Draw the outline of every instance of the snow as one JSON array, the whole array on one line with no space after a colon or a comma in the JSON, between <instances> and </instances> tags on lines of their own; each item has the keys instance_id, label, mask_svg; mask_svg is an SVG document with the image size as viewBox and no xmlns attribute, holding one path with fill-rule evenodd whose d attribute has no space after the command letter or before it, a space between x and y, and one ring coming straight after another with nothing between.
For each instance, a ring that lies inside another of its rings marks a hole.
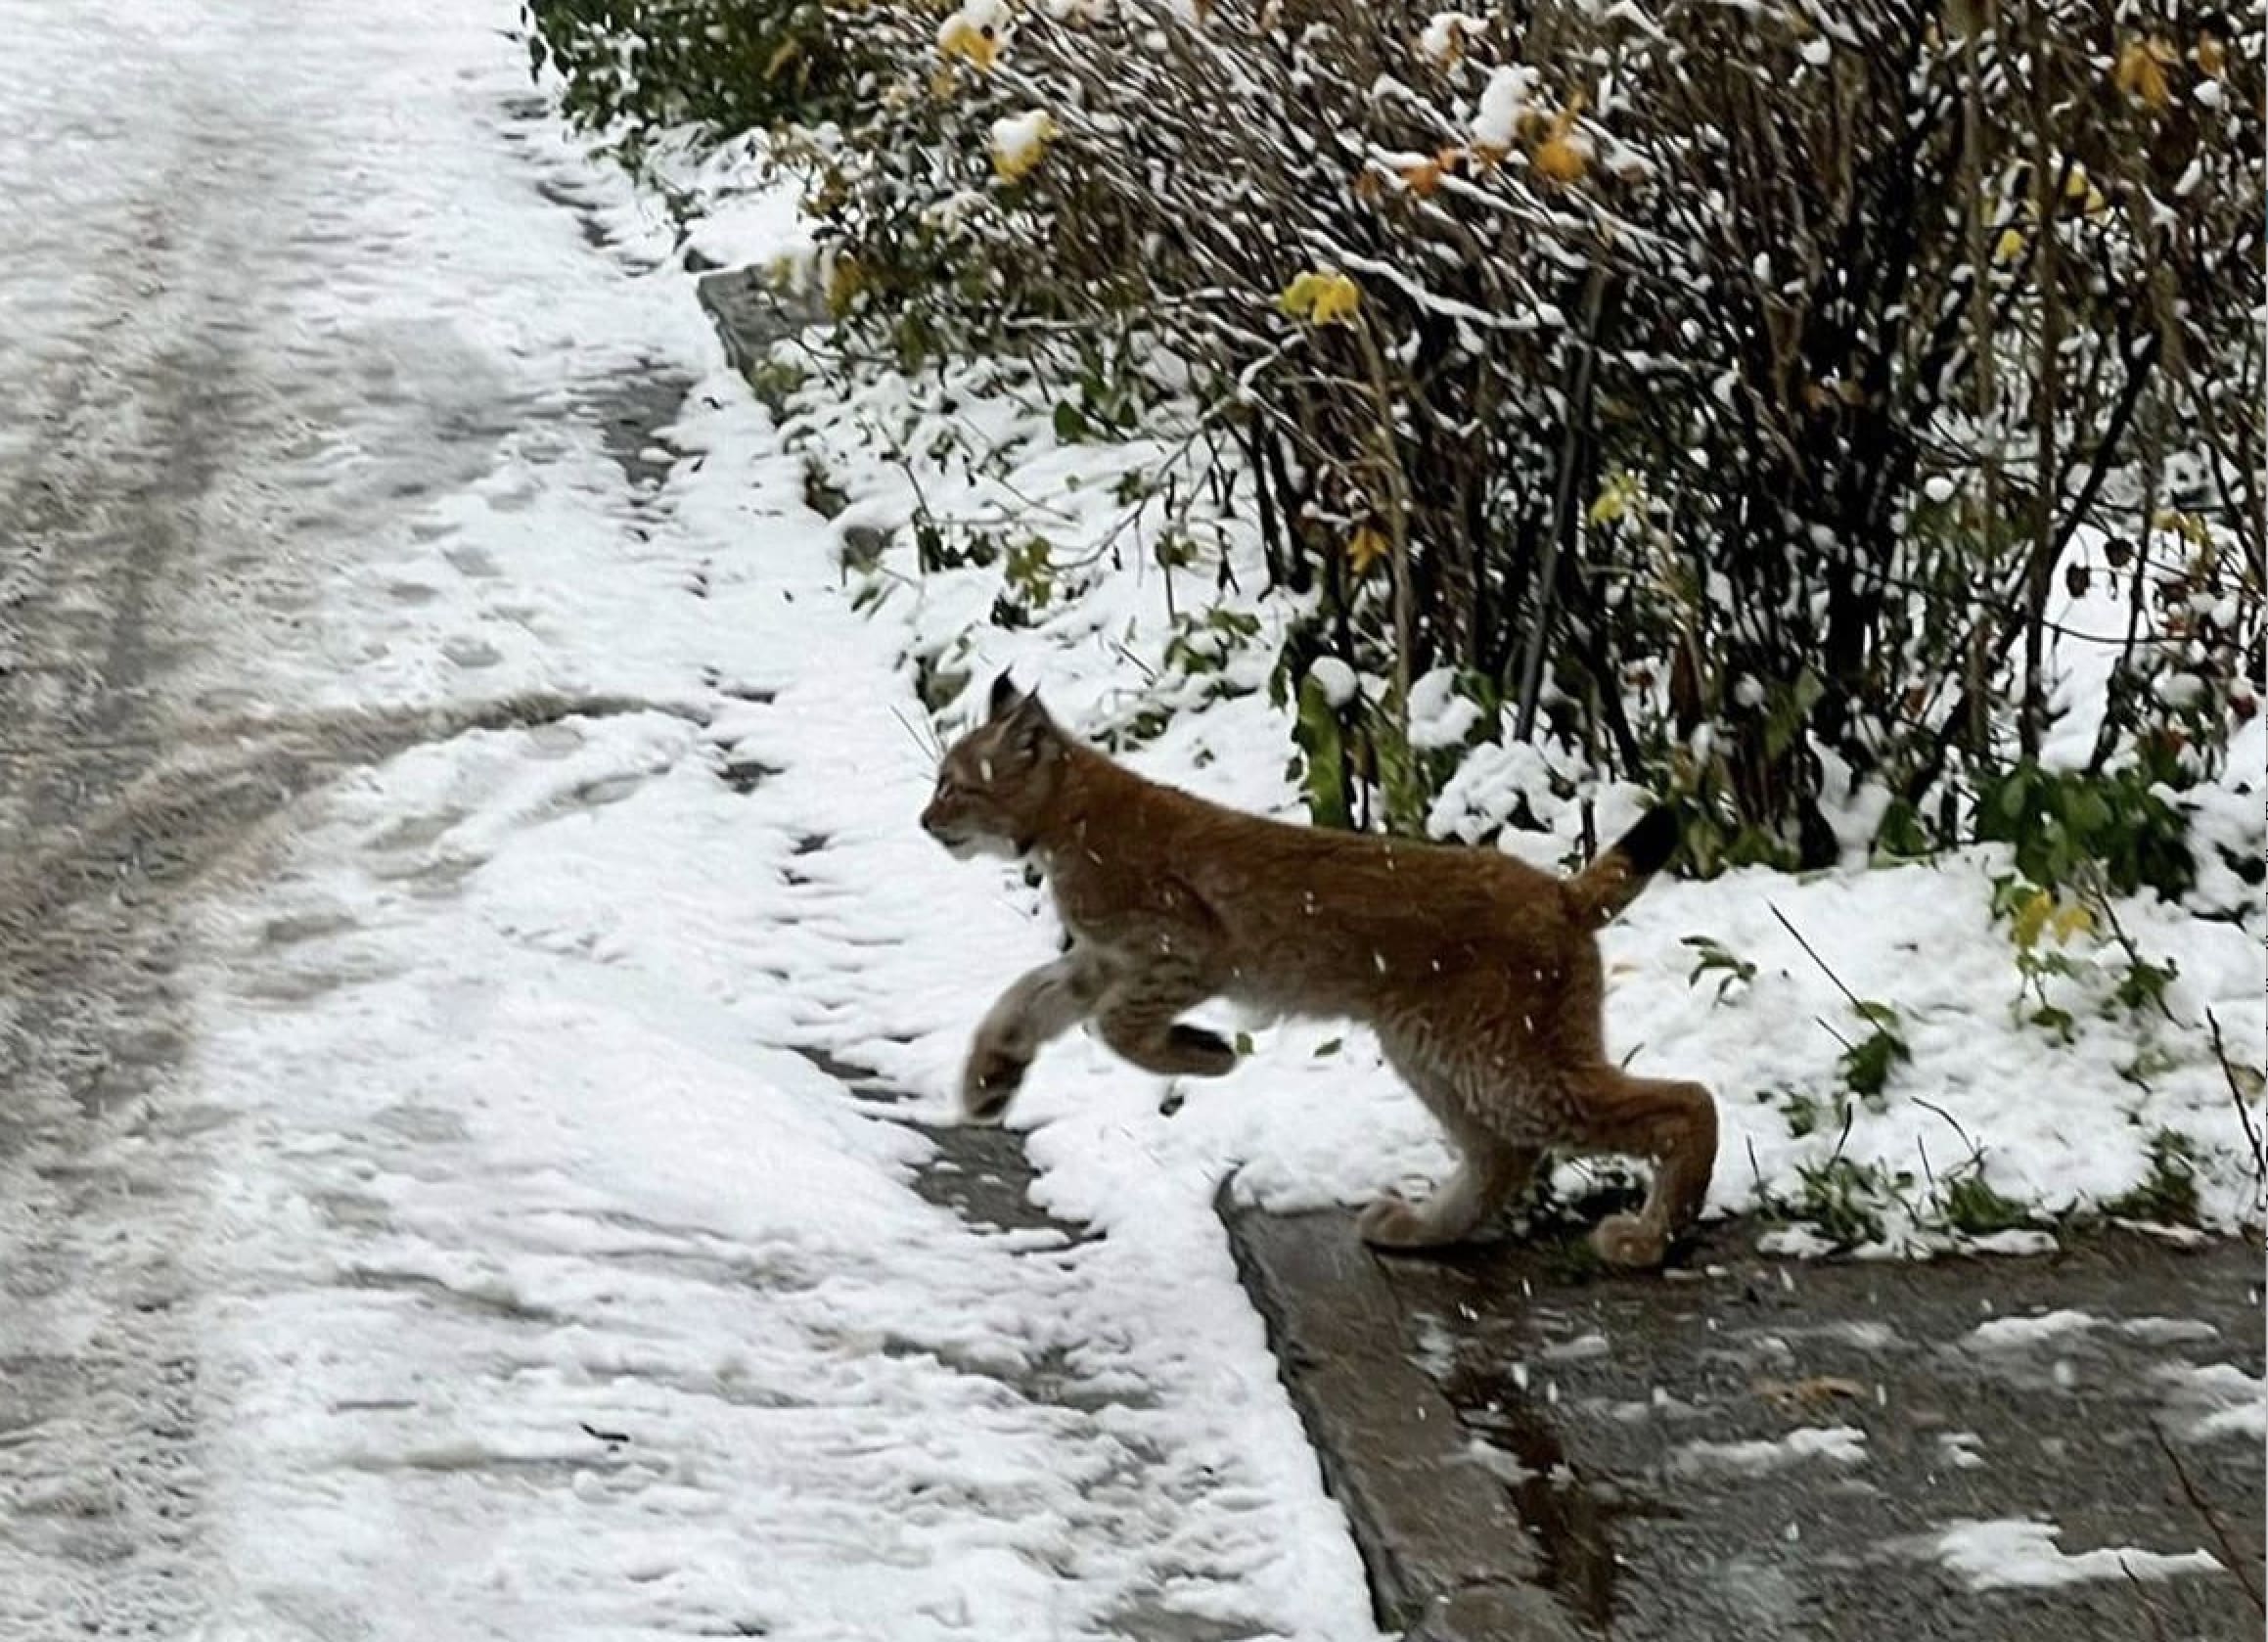
<instances>
[{"instance_id":1,"label":"snow","mask_svg":"<svg viewBox=\"0 0 2268 1642\"><path fill-rule=\"evenodd\" d=\"M2075 1553L2063 1550L2056 1542L2063 1530L2053 1524L2021 1519L1962 1520L1947 1527L1934 1542L1937 1557L1948 1572L1973 1591L2049 1588L2098 1580L2162 1580L2183 1574L2220 1572L2221 1562L2201 1548L2175 1555L2134 1548L2103 1547Z\"/></svg>"},{"instance_id":2,"label":"snow","mask_svg":"<svg viewBox=\"0 0 2268 1642\"><path fill-rule=\"evenodd\" d=\"M2256 1445L2268 1437L2268 1385L2232 1362L2204 1364L2165 1364L2155 1371L2154 1378L2165 1391L2167 1410L2176 1417L2179 1434L2192 1440L2207 1440L2232 1436L2246 1438Z\"/></svg>"},{"instance_id":3,"label":"snow","mask_svg":"<svg viewBox=\"0 0 2268 1642\"><path fill-rule=\"evenodd\" d=\"M1021 177L1039 161L1045 145L1055 135L1055 121L1045 109L1034 109L1016 115L1001 116L993 121L990 130L992 156L996 169L1003 179L1013 181Z\"/></svg>"},{"instance_id":4,"label":"snow","mask_svg":"<svg viewBox=\"0 0 2268 1642\"><path fill-rule=\"evenodd\" d=\"M1408 707L1408 740L1413 750L1428 751L1461 746L1483 715L1479 706L1468 698L1454 693L1455 669L1435 668L1412 682Z\"/></svg>"},{"instance_id":5,"label":"snow","mask_svg":"<svg viewBox=\"0 0 2268 1642\"><path fill-rule=\"evenodd\" d=\"M2101 1326L2099 1319L2090 1314L2066 1308L2051 1311L2038 1316L1993 1319L1973 1329L1963 1342L1969 1348L1979 1350L2027 1349L2058 1344Z\"/></svg>"},{"instance_id":6,"label":"snow","mask_svg":"<svg viewBox=\"0 0 2268 1642\"><path fill-rule=\"evenodd\" d=\"M1472 127L1474 146L1484 151L1507 152L1518 143L1523 118L1535 112L1541 77L1537 69L1527 65L1513 64L1496 68L1482 92Z\"/></svg>"},{"instance_id":7,"label":"snow","mask_svg":"<svg viewBox=\"0 0 2268 1642\"><path fill-rule=\"evenodd\" d=\"M1780 1438L1723 1442L1702 1440L1686 1441L1671 1450L1666 1463L1673 1473L1733 1473L1756 1477L1811 1460L1846 1467L1861 1464L1866 1456L1866 1434L1856 1427L1798 1427Z\"/></svg>"},{"instance_id":8,"label":"snow","mask_svg":"<svg viewBox=\"0 0 2268 1642\"><path fill-rule=\"evenodd\" d=\"M1310 665L1309 672L1323 694L1326 704L1335 710L1341 710L1354 701L1359 692L1359 683L1353 669L1338 657L1320 657Z\"/></svg>"},{"instance_id":9,"label":"snow","mask_svg":"<svg viewBox=\"0 0 2268 1642\"><path fill-rule=\"evenodd\" d=\"M1970 1431L1939 1433L1936 1440L1944 1463L1956 1470L1980 1469L1989 1463L1979 1451L1983 1444L1983 1439L1979 1434Z\"/></svg>"},{"instance_id":10,"label":"snow","mask_svg":"<svg viewBox=\"0 0 2268 1642\"><path fill-rule=\"evenodd\" d=\"M1758 1253L1770 1256L1793 1258L1819 1258L1835 1253L1837 1245L1802 1224L1770 1229L1759 1236L1756 1245Z\"/></svg>"},{"instance_id":11,"label":"snow","mask_svg":"<svg viewBox=\"0 0 2268 1642\"><path fill-rule=\"evenodd\" d=\"M2009 1228L2001 1231L1965 1240L1963 1247L1965 1253L2021 1257L2034 1257L2055 1253L2062 1246L2054 1233L2030 1228Z\"/></svg>"},{"instance_id":12,"label":"snow","mask_svg":"<svg viewBox=\"0 0 2268 1642\"><path fill-rule=\"evenodd\" d=\"M1464 55L1469 41L1486 35L1489 22L1484 17L1446 10L1431 16L1418 37L1418 49L1429 64L1440 70L1452 68Z\"/></svg>"}]
</instances>

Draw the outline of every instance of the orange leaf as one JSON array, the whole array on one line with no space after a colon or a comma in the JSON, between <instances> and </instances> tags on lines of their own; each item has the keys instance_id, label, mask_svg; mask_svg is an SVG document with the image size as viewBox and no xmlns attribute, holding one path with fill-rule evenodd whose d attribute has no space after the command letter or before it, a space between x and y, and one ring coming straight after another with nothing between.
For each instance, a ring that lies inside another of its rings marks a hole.
<instances>
[{"instance_id":1,"label":"orange leaf","mask_svg":"<svg viewBox=\"0 0 2268 1642\"><path fill-rule=\"evenodd\" d=\"M1429 196L1439 188L1443 174L1443 168L1437 161L1429 159L1400 167L1400 177L1408 189L1422 198Z\"/></svg>"}]
</instances>

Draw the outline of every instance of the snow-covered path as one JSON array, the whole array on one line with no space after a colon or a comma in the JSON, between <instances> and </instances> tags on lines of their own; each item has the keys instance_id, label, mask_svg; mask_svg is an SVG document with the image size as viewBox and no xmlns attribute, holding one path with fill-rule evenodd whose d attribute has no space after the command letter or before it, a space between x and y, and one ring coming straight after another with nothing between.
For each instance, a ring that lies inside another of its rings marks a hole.
<instances>
[{"instance_id":1,"label":"snow-covered path","mask_svg":"<svg viewBox=\"0 0 2268 1642\"><path fill-rule=\"evenodd\" d=\"M1081 1242L970 1226L912 1189L930 1142L794 1052L826 1047L934 1098L974 1006L1046 941L1025 901L933 850L911 824L930 775L886 637L851 614L800 470L730 373L654 226L558 138L530 97L503 0L193 0L153 8L0 0L0 1637L450 1638L1372 1636L1361 1573L1189 1172L1125 1175L1146 1236Z\"/></svg>"}]
</instances>

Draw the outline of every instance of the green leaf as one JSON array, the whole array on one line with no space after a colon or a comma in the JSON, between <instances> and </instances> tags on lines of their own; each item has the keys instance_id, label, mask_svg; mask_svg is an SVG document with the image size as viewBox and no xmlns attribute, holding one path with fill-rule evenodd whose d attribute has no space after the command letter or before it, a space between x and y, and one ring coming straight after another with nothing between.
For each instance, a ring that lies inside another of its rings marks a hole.
<instances>
[{"instance_id":1,"label":"green leaf","mask_svg":"<svg viewBox=\"0 0 2268 1642\"><path fill-rule=\"evenodd\" d=\"M1086 439L1090 431L1087 419L1078 406L1069 399L1058 401L1053 414L1054 431L1058 439L1066 443L1078 443Z\"/></svg>"},{"instance_id":2,"label":"green leaf","mask_svg":"<svg viewBox=\"0 0 2268 1642\"><path fill-rule=\"evenodd\" d=\"M1339 722L1319 682L1310 675L1300 683L1293 740L1305 755L1301 786L1312 819L1317 825L1343 828L1351 826L1351 811L1345 774L1343 740Z\"/></svg>"},{"instance_id":3,"label":"green leaf","mask_svg":"<svg viewBox=\"0 0 2268 1642\"><path fill-rule=\"evenodd\" d=\"M1882 1028L1871 1034L1844 1052L1839 1062L1845 1083L1854 1094L1870 1099L1882 1094L1896 1064L1912 1059L1908 1047L1897 1034Z\"/></svg>"}]
</instances>

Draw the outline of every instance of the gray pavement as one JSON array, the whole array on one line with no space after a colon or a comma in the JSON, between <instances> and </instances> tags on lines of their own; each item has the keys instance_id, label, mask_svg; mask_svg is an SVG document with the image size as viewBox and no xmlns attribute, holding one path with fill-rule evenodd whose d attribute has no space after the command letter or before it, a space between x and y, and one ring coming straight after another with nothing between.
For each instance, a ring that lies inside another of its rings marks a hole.
<instances>
[{"instance_id":1,"label":"gray pavement","mask_svg":"<svg viewBox=\"0 0 2268 1642\"><path fill-rule=\"evenodd\" d=\"M1711 1226L1681 1269L1662 1277L1602 1274L1567 1229L1436 1258L1379 1256L1360 1247L1345 1214L1273 1216L1229 1206L1223 1215L1292 1389L1365 1546L1383 1619L1445 1638L1591 1636L1686 1642L1806 1642L1885 1636L2057 1642L2118 1637L2229 1641L2262 1634L2261 1252L2240 1239L2184 1246L2130 1232L2072 1235L2056 1255L1902 1263L1761 1258L1750 1223ZM2082 1558L2107 1547L2222 1563L2208 1572Z\"/></svg>"}]
</instances>

